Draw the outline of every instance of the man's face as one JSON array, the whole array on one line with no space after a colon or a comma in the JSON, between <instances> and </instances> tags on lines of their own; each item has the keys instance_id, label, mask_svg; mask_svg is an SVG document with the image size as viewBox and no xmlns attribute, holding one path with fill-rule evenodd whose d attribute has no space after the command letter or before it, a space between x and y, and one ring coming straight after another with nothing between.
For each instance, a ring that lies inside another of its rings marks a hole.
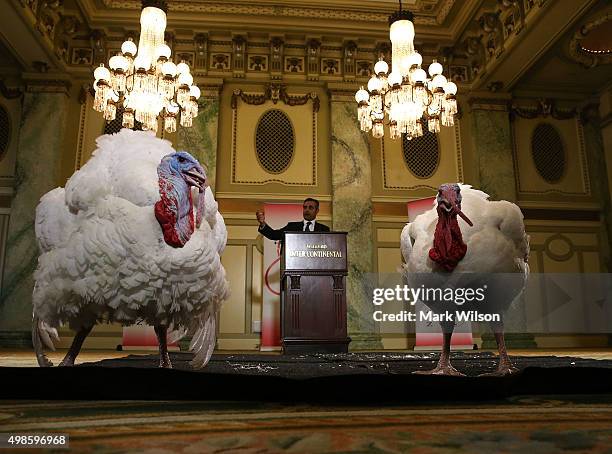
<instances>
[{"instance_id":1,"label":"man's face","mask_svg":"<svg viewBox=\"0 0 612 454\"><path fill-rule=\"evenodd\" d=\"M311 201L306 201L303 205L303 216L306 221L313 221L316 217L317 214L319 210L316 206L315 202Z\"/></svg>"}]
</instances>

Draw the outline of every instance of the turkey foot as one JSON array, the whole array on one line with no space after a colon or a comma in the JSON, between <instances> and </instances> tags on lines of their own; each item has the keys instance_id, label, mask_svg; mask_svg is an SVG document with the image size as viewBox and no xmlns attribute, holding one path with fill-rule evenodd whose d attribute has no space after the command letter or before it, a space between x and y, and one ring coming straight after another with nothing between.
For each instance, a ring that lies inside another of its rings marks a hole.
<instances>
[{"instance_id":1,"label":"turkey foot","mask_svg":"<svg viewBox=\"0 0 612 454\"><path fill-rule=\"evenodd\" d=\"M450 352L452 333L454 327L454 323L440 322L443 329L443 346L437 366L433 369L428 371L415 371L414 374L423 375L435 375L458 376L466 376L454 368L450 362Z\"/></svg>"},{"instance_id":2,"label":"turkey foot","mask_svg":"<svg viewBox=\"0 0 612 454\"><path fill-rule=\"evenodd\" d=\"M513 365L508 355L505 343L503 331L503 325L491 323L498 347L500 360L499 361L498 369L496 371L479 375L480 376L499 376L497 377L505 376L517 373L520 370Z\"/></svg>"},{"instance_id":3,"label":"turkey foot","mask_svg":"<svg viewBox=\"0 0 612 454\"><path fill-rule=\"evenodd\" d=\"M479 377L491 376L494 377L499 377L516 374L520 370L509 362L507 363L500 363L497 370L493 372L485 373L479 375Z\"/></svg>"},{"instance_id":4,"label":"turkey foot","mask_svg":"<svg viewBox=\"0 0 612 454\"><path fill-rule=\"evenodd\" d=\"M457 376L466 376L456 369L450 364L443 365L439 364L433 369L428 371L416 371L412 374L421 375L436 375Z\"/></svg>"},{"instance_id":5,"label":"turkey foot","mask_svg":"<svg viewBox=\"0 0 612 454\"><path fill-rule=\"evenodd\" d=\"M167 327L163 325L155 325L154 329L158 339L159 347L160 359L159 368L167 368L172 369L172 364L168 354L167 345Z\"/></svg>"}]
</instances>

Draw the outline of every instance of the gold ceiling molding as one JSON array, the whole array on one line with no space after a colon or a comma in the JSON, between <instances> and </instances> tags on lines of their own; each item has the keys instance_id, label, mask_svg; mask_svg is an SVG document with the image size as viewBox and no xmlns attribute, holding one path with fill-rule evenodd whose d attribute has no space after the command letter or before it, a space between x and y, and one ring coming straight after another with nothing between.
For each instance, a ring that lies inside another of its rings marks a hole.
<instances>
[{"instance_id":1,"label":"gold ceiling molding","mask_svg":"<svg viewBox=\"0 0 612 454\"><path fill-rule=\"evenodd\" d=\"M171 4L171 11L178 12L216 14L233 14L282 17L290 17L355 21L366 22L387 22L389 12L380 13L364 10L340 8L320 8L278 5L248 5L224 2L196 3L186 0L174 0ZM446 18L456 0L445 0L438 17L426 16L416 16L414 23L420 25L437 25ZM102 0L105 7L113 9L141 9L141 2L137 0Z\"/></svg>"}]
</instances>

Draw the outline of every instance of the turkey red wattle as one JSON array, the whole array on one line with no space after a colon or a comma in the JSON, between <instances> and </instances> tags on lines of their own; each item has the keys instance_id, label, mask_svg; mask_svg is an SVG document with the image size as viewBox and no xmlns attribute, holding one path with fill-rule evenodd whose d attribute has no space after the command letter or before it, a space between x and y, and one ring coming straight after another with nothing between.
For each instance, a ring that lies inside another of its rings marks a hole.
<instances>
[{"instance_id":1,"label":"turkey red wattle","mask_svg":"<svg viewBox=\"0 0 612 454\"><path fill-rule=\"evenodd\" d=\"M199 226L204 208L204 193L206 186L206 179L202 167L192 156L185 152L179 152L163 158L158 168L158 179L160 199L155 205L154 212L162 230L165 242L169 245L176 248L183 247L191 237L194 231L193 203L191 189L194 185L199 189L198 202L197 225Z\"/></svg>"},{"instance_id":2,"label":"turkey red wattle","mask_svg":"<svg viewBox=\"0 0 612 454\"><path fill-rule=\"evenodd\" d=\"M462 235L456 215L460 215L471 227L472 223L462 211L460 206L461 198L459 186L455 184L449 184L440 186L437 198L438 207L437 205L438 221L434 233L433 246L429 251L429 258L436 263L446 271L452 272L465 255L467 251L467 246L463 241Z\"/></svg>"},{"instance_id":3,"label":"turkey red wattle","mask_svg":"<svg viewBox=\"0 0 612 454\"><path fill-rule=\"evenodd\" d=\"M181 223L177 222L178 202L174 197L167 195L172 193L167 186L160 181L160 190L161 200L155 203L155 215L162 229L164 240L167 244L173 247L183 247L190 238L194 230L194 222L192 208L191 194L189 191L188 200L190 209L187 215L186 222Z\"/></svg>"}]
</instances>

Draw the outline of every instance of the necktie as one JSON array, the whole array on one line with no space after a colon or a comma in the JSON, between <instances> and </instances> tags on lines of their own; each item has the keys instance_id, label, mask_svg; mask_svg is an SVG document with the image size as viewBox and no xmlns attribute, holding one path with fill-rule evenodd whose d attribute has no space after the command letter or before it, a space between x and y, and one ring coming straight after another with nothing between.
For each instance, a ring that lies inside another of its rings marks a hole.
<instances>
[{"instance_id":1,"label":"necktie","mask_svg":"<svg viewBox=\"0 0 612 454\"><path fill-rule=\"evenodd\" d=\"M306 224L304 231L311 231L311 223L309 220Z\"/></svg>"}]
</instances>

